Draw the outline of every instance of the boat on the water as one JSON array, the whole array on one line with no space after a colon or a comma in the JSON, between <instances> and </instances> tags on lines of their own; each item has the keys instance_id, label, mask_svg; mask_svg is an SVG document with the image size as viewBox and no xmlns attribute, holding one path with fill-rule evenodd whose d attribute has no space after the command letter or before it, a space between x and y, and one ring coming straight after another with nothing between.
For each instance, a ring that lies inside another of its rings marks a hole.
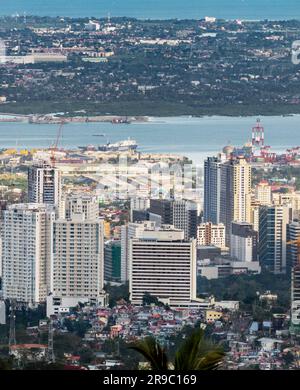
<instances>
[{"instance_id":1,"label":"boat on the water","mask_svg":"<svg viewBox=\"0 0 300 390\"><path fill-rule=\"evenodd\" d=\"M84 150L92 150L90 149L106 152L116 152L131 151L129 150L134 151L137 149L138 145L136 141L129 138L128 140L120 141L115 143L111 143L109 142L106 144L101 145L97 146L91 145L78 147L81 149Z\"/></svg>"}]
</instances>

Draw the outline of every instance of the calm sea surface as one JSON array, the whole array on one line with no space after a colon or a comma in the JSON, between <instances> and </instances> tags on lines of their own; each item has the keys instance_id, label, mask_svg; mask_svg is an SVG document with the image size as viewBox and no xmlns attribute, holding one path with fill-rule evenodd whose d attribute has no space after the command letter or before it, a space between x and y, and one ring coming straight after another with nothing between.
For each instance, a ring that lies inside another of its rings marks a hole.
<instances>
[{"instance_id":1,"label":"calm sea surface","mask_svg":"<svg viewBox=\"0 0 300 390\"><path fill-rule=\"evenodd\" d=\"M146 152L161 152L181 154L188 156L197 164L202 163L204 158L221 150L225 144L230 144L240 146L251 139L251 129L256 121L256 117L233 118L229 117L209 117L199 118L178 117L174 118L151 118L149 123L136 123L128 125L113 125L109 123L83 124L68 124L64 126L62 138L59 146L74 148L85 145L94 144L94 145L124 140L130 137L138 142L139 150ZM51 146L55 140L58 127L57 125L43 125L19 123L0 123L0 148L9 147L26 148ZM265 131L266 144L271 145L274 151L282 151L292 146L300 146L300 115L284 117L265 117L261 118ZM94 134L105 134L105 137L95 137Z\"/></svg>"},{"instance_id":2,"label":"calm sea surface","mask_svg":"<svg viewBox=\"0 0 300 390\"><path fill-rule=\"evenodd\" d=\"M38 15L79 17L86 16L104 17L109 13L113 16L128 16L145 19L160 19L177 18L181 19L194 18L202 18L205 16L214 16L219 18L232 19L236 18L247 19L274 19L279 20L300 18L300 4L299 0L83 0L0 0L0 14L5 15L18 14L22 15L24 13Z\"/></svg>"}]
</instances>

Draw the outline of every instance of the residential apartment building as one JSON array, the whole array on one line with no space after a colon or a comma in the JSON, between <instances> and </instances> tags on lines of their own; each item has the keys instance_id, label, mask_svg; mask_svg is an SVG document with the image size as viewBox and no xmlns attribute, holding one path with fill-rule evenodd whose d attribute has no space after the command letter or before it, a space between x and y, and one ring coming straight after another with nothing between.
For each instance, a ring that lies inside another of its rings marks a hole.
<instances>
[{"instance_id":1,"label":"residential apartment building","mask_svg":"<svg viewBox=\"0 0 300 390\"><path fill-rule=\"evenodd\" d=\"M42 163L40 164L36 164L29 168L28 173L28 201L31 203L41 203L57 205L57 207L60 203L61 195L61 175L59 169L52 166L46 163Z\"/></svg>"},{"instance_id":2,"label":"residential apartment building","mask_svg":"<svg viewBox=\"0 0 300 390\"><path fill-rule=\"evenodd\" d=\"M215 225L210 222L206 222L208 223L203 223L197 226L197 245L200 246L215 246L224 249L226 248L225 239L225 228L224 224L219 224Z\"/></svg>"},{"instance_id":3,"label":"residential apartment building","mask_svg":"<svg viewBox=\"0 0 300 390\"><path fill-rule=\"evenodd\" d=\"M49 205L35 203L36 204L18 204L8 206L7 210L3 210L3 220L1 233L2 237L2 261L3 293L4 299L14 299L24 303L33 305L45 301L47 295L50 290L51 260L52 227L55 217L55 213L53 207Z\"/></svg>"}]
</instances>

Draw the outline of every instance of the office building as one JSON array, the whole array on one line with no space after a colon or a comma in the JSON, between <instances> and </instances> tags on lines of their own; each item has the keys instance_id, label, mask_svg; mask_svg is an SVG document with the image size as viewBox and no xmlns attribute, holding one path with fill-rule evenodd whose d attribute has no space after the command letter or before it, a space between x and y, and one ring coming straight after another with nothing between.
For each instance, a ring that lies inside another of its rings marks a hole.
<instances>
[{"instance_id":1,"label":"office building","mask_svg":"<svg viewBox=\"0 0 300 390\"><path fill-rule=\"evenodd\" d=\"M150 214L149 219L156 220L150 215L159 215L161 218L161 224L168 224L172 225L176 228L184 230L185 235L185 239L193 238L197 238L197 232L198 212L197 203L187 200L171 200L151 199L149 212Z\"/></svg>"},{"instance_id":2,"label":"office building","mask_svg":"<svg viewBox=\"0 0 300 390\"><path fill-rule=\"evenodd\" d=\"M121 282L121 241L117 240L111 240L106 242L104 248L104 278L106 282Z\"/></svg>"},{"instance_id":3,"label":"office building","mask_svg":"<svg viewBox=\"0 0 300 390\"><path fill-rule=\"evenodd\" d=\"M150 221L141 221L134 223L129 223L121 227L121 280L123 283L129 280L129 247L130 239L134 238L139 236L142 231L146 229L154 229L157 223Z\"/></svg>"},{"instance_id":4,"label":"office building","mask_svg":"<svg viewBox=\"0 0 300 390\"><path fill-rule=\"evenodd\" d=\"M146 292L156 297L161 301L172 306L183 306L188 305L192 300L196 299L196 239L184 240L184 232L171 226L163 226L159 229L145 230L141 233L139 238L134 238L130 240L130 297L133 304L141 305Z\"/></svg>"},{"instance_id":5,"label":"office building","mask_svg":"<svg viewBox=\"0 0 300 390\"><path fill-rule=\"evenodd\" d=\"M287 226L291 219L291 209L287 206L282 206L274 205L272 206L263 206L260 208L259 219L259 257L260 265L266 269L276 274L285 273L287 265Z\"/></svg>"},{"instance_id":6,"label":"office building","mask_svg":"<svg viewBox=\"0 0 300 390\"><path fill-rule=\"evenodd\" d=\"M226 160L226 156L221 154L217 157L209 157L205 160L204 165L204 222L211 222L216 225L220 223L220 208L221 186L221 166Z\"/></svg>"},{"instance_id":7,"label":"office building","mask_svg":"<svg viewBox=\"0 0 300 390\"><path fill-rule=\"evenodd\" d=\"M251 218L251 165L243 158L234 158L221 165L221 192L220 205L221 209L220 214L220 222L224 224L226 229L226 243L228 247L230 243L231 221L244 222L250 222Z\"/></svg>"},{"instance_id":8,"label":"office building","mask_svg":"<svg viewBox=\"0 0 300 390\"><path fill-rule=\"evenodd\" d=\"M28 173L28 201L31 203L40 203L51 204L59 206L60 205L61 191L61 176L60 171L56 168L44 163L42 164L36 164L29 168Z\"/></svg>"},{"instance_id":9,"label":"office building","mask_svg":"<svg viewBox=\"0 0 300 390\"><path fill-rule=\"evenodd\" d=\"M71 306L75 306L79 302L92 302L105 305L105 295L103 290L104 282L104 230L103 221L98 218L94 207L97 203L93 197L91 197L83 203L77 201L71 203L74 207L70 208L71 212L67 218L56 220L53 224L53 245L51 279L51 296L47 302L49 306L48 314L55 309L61 310L63 304L62 301Z\"/></svg>"},{"instance_id":10,"label":"office building","mask_svg":"<svg viewBox=\"0 0 300 390\"><path fill-rule=\"evenodd\" d=\"M2 263L3 285L3 295L4 299L14 299L18 301L33 305L37 303L45 301L50 288L52 227L55 217L55 213L52 206L43 204L18 204L10 205L3 213L2 236Z\"/></svg>"},{"instance_id":11,"label":"office building","mask_svg":"<svg viewBox=\"0 0 300 390\"><path fill-rule=\"evenodd\" d=\"M296 220L295 220L291 222L290 222L287 227L287 242L292 241L299 240L300 238L300 221ZM287 268L290 269L296 265L297 265L297 259L298 249L297 244L291 244L287 246Z\"/></svg>"},{"instance_id":12,"label":"office building","mask_svg":"<svg viewBox=\"0 0 300 390\"><path fill-rule=\"evenodd\" d=\"M257 247L258 233L253 229L252 225L246 222L232 222L231 238L230 247L230 252L231 256L239 261L244 262L250 262L257 261Z\"/></svg>"},{"instance_id":13,"label":"office building","mask_svg":"<svg viewBox=\"0 0 300 390\"><path fill-rule=\"evenodd\" d=\"M225 227L223 224L219 224L215 225L210 222L206 222L208 223L203 223L197 226L197 245L200 246L213 246L218 247L222 249L226 249L225 238Z\"/></svg>"},{"instance_id":14,"label":"office building","mask_svg":"<svg viewBox=\"0 0 300 390\"><path fill-rule=\"evenodd\" d=\"M299 335L300 329L300 265L298 264L292 268L291 281L291 333L298 333Z\"/></svg>"},{"instance_id":15,"label":"office building","mask_svg":"<svg viewBox=\"0 0 300 390\"><path fill-rule=\"evenodd\" d=\"M130 220L131 222L135 222L133 215L134 212L146 212L150 207L150 198L131 198L130 201Z\"/></svg>"},{"instance_id":16,"label":"office building","mask_svg":"<svg viewBox=\"0 0 300 390\"><path fill-rule=\"evenodd\" d=\"M149 212L161 216L161 223L164 224L171 224L172 222L172 205L173 201L165 199L151 199L150 201L150 205Z\"/></svg>"}]
</instances>

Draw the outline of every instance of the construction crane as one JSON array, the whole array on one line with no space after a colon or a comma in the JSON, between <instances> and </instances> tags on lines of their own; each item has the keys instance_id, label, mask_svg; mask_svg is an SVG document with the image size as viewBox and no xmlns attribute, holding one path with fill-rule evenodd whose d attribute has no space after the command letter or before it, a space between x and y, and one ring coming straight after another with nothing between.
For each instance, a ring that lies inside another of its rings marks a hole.
<instances>
[{"instance_id":1,"label":"construction crane","mask_svg":"<svg viewBox=\"0 0 300 390\"><path fill-rule=\"evenodd\" d=\"M55 152L57 151L59 141L62 135L62 130L65 123L65 121L62 121L60 124L57 134L56 140L54 145L51 148L51 155L50 159L51 165L54 169L55 168L56 160Z\"/></svg>"},{"instance_id":2,"label":"construction crane","mask_svg":"<svg viewBox=\"0 0 300 390\"><path fill-rule=\"evenodd\" d=\"M289 241L285 244L290 245L296 245L297 247L297 264L296 264L299 268L300 266L300 238L297 238L299 239Z\"/></svg>"}]
</instances>

